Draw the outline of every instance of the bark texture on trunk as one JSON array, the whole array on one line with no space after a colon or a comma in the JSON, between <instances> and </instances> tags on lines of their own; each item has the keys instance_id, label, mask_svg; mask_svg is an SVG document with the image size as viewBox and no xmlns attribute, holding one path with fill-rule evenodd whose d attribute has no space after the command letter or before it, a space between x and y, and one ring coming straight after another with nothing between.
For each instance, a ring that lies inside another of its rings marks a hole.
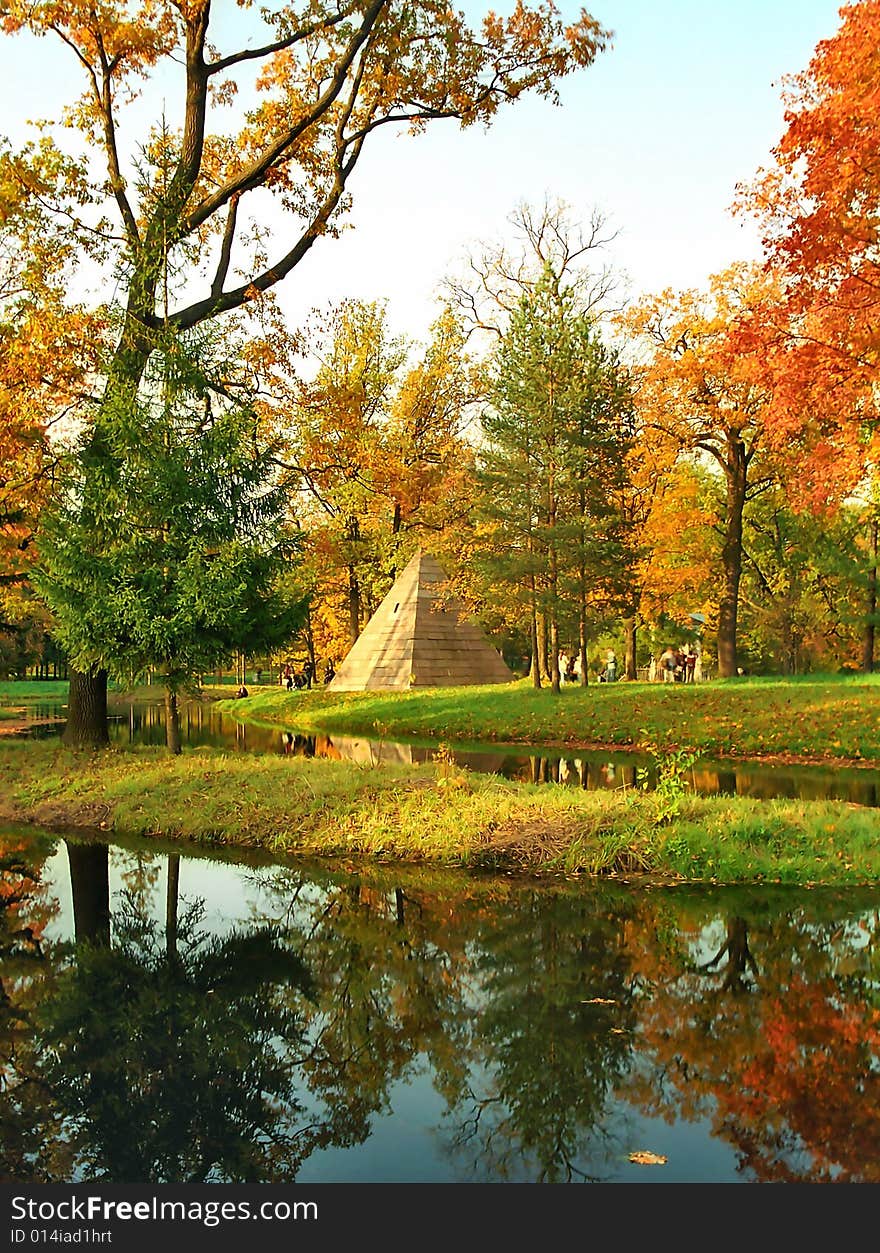
<instances>
[{"instance_id":1,"label":"bark texture on trunk","mask_svg":"<svg viewBox=\"0 0 880 1253\"><path fill-rule=\"evenodd\" d=\"M550 683L549 650L549 625L546 611L542 611L537 618L537 651L540 677L543 682Z\"/></svg>"},{"instance_id":2,"label":"bark texture on trunk","mask_svg":"<svg viewBox=\"0 0 880 1253\"><path fill-rule=\"evenodd\" d=\"M348 588L349 624L350 644L356 643L360 633L360 589L355 567L351 564L348 568L349 583Z\"/></svg>"},{"instance_id":3,"label":"bark texture on trunk","mask_svg":"<svg viewBox=\"0 0 880 1253\"><path fill-rule=\"evenodd\" d=\"M719 607L717 644L719 677L726 678L737 674L737 634L739 591L742 567L743 514L746 494L748 461L745 446L741 439L730 437L726 467L726 510L724 540L722 550L722 586Z\"/></svg>"},{"instance_id":4,"label":"bark texture on trunk","mask_svg":"<svg viewBox=\"0 0 880 1253\"><path fill-rule=\"evenodd\" d=\"M632 616L624 621L625 654L624 672L628 680L635 680L637 676L636 651L637 645L637 632L636 617Z\"/></svg>"},{"instance_id":5,"label":"bark texture on trunk","mask_svg":"<svg viewBox=\"0 0 880 1253\"><path fill-rule=\"evenodd\" d=\"M559 664L559 633L558 624L554 614L551 618L550 629L550 648L551 654L550 659L551 681L552 691L558 695L561 691L561 680Z\"/></svg>"},{"instance_id":6,"label":"bark texture on trunk","mask_svg":"<svg viewBox=\"0 0 880 1253\"><path fill-rule=\"evenodd\" d=\"M874 669L875 650L878 572L877 568L878 546L878 522L875 518L870 524L869 537L871 566L869 571L865 625L862 634L862 651L861 668L863 673L872 673Z\"/></svg>"},{"instance_id":7,"label":"bark texture on trunk","mask_svg":"<svg viewBox=\"0 0 880 1253\"><path fill-rule=\"evenodd\" d=\"M534 596L534 586L532 592L531 619L530 624L531 646L531 661L530 674L534 689L541 689L542 683L540 669L538 616Z\"/></svg>"},{"instance_id":8,"label":"bark texture on trunk","mask_svg":"<svg viewBox=\"0 0 880 1253\"><path fill-rule=\"evenodd\" d=\"M107 715L107 671L98 669L83 672L71 669L69 675L69 686L67 719L62 736L62 742L66 747L78 749L97 749L109 746L109 735Z\"/></svg>"}]
</instances>

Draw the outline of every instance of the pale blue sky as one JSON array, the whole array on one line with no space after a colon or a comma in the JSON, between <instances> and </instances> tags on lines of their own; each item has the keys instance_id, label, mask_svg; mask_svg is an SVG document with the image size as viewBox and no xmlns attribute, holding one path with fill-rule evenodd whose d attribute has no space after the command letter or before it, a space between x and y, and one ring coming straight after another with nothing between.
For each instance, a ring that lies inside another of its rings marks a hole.
<instances>
[{"instance_id":1,"label":"pale blue sky","mask_svg":"<svg viewBox=\"0 0 880 1253\"><path fill-rule=\"evenodd\" d=\"M584 219L598 206L618 233L607 258L628 275L632 293L701 284L709 274L738 259L758 255L755 227L729 215L737 182L751 178L783 131L779 79L805 67L818 40L832 36L840 23L836 0L598 0L586 7L615 33L614 44L591 68L562 83L562 106L522 99L487 130L459 131L453 123L438 123L418 138L379 134L352 182L354 227L339 240L322 240L280 290L282 305L296 323L312 308L347 297L387 298L394 327L422 337L436 312L437 285L474 241L502 239L508 215L519 201L561 197ZM2 36L0 42L4 118L11 138L20 140L25 118L53 116L81 85L72 58L47 42ZM561 0L562 14L574 18L580 6ZM479 15L491 6L468 0L467 11Z\"/></svg>"}]
</instances>

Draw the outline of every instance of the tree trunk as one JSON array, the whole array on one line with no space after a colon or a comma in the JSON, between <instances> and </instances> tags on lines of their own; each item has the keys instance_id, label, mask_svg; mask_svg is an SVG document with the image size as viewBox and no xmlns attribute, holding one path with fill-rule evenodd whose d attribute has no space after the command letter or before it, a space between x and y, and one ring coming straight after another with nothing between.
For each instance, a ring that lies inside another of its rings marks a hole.
<instances>
[{"instance_id":1,"label":"tree trunk","mask_svg":"<svg viewBox=\"0 0 880 1253\"><path fill-rule=\"evenodd\" d=\"M628 680L635 680L637 676L637 626L635 614L624 621L625 653L624 672Z\"/></svg>"},{"instance_id":2,"label":"tree trunk","mask_svg":"<svg viewBox=\"0 0 880 1253\"><path fill-rule=\"evenodd\" d=\"M348 588L349 622L350 644L355 645L360 633L360 592L356 569L353 565L348 565L348 571L349 583Z\"/></svg>"},{"instance_id":3,"label":"tree trunk","mask_svg":"<svg viewBox=\"0 0 880 1253\"><path fill-rule=\"evenodd\" d=\"M582 559L579 566L579 602L578 625L578 640L580 660L580 671L579 682L582 687L588 686L587 644L587 597L586 568Z\"/></svg>"},{"instance_id":4,"label":"tree trunk","mask_svg":"<svg viewBox=\"0 0 880 1253\"><path fill-rule=\"evenodd\" d=\"M546 612L542 611L537 618L537 650L540 679L545 682L550 682L549 657L549 639L548 620Z\"/></svg>"},{"instance_id":5,"label":"tree trunk","mask_svg":"<svg viewBox=\"0 0 880 1253\"><path fill-rule=\"evenodd\" d=\"M551 615L550 632L551 660L551 682L552 690L556 695L560 694L561 686L559 663L559 634L558 625L555 614Z\"/></svg>"},{"instance_id":6,"label":"tree trunk","mask_svg":"<svg viewBox=\"0 0 880 1253\"><path fill-rule=\"evenodd\" d=\"M532 678L534 688L540 690L542 686L540 669L538 617L534 583L532 578L532 593L530 623L531 645L531 661L530 674Z\"/></svg>"},{"instance_id":7,"label":"tree trunk","mask_svg":"<svg viewBox=\"0 0 880 1253\"><path fill-rule=\"evenodd\" d=\"M181 752L180 718L176 686L171 683L167 683L165 690L166 738L166 744L170 753L178 756Z\"/></svg>"},{"instance_id":8,"label":"tree trunk","mask_svg":"<svg viewBox=\"0 0 880 1253\"><path fill-rule=\"evenodd\" d=\"M742 566L742 548L743 516L746 490L747 458L744 443L733 436L729 442L729 455L725 463L726 483L726 515L722 559L723 577L719 611L717 641L719 678L727 678L737 675L737 631L739 591Z\"/></svg>"},{"instance_id":9,"label":"tree trunk","mask_svg":"<svg viewBox=\"0 0 880 1253\"><path fill-rule=\"evenodd\" d=\"M317 668L314 641L314 636L312 627L311 604L307 608L305 629L306 635L307 656L310 668L310 680L308 686L312 687L313 681L317 682Z\"/></svg>"},{"instance_id":10,"label":"tree trunk","mask_svg":"<svg viewBox=\"0 0 880 1253\"><path fill-rule=\"evenodd\" d=\"M77 944L85 942L109 947L111 940L109 892L109 849L106 844L65 841L67 849L73 907L75 940Z\"/></svg>"},{"instance_id":11,"label":"tree trunk","mask_svg":"<svg viewBox=\"0 0 880 1253\"><path fill-rule=\"evenodd\" d=\"M863 673L872 673L874 668L877 598L878 521L875 517L870 524L869 535L871 564L868 581L867 610L862 635L862 653L861 668Z\"/></svg>"},{"instance_id":12,"label":"tree trunk","mask_svg":"<svg viewBox=\"0 0 880 1253\"><path fill-rule=\"evenodd\" d=\"M61 739L66 747L77 749L93 749L104 748L109 745L109 733L107 715L107 671L99 669L81 672L71 668L69 676L69 691L66 723Z\"/></svg>"}]
</instances>

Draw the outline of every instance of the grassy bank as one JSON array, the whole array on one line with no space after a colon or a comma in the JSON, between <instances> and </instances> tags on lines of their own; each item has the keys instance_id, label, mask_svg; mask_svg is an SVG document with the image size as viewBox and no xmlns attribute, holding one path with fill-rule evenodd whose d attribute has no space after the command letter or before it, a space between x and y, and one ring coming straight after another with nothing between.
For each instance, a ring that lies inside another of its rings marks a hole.
<instances>
[{"instance_id":1,"label":"grassy bank","mask_svg":"<svg viewBox=\"0 0 880 1253\"><path fill-rule=\"evenodd\" d=\"M807 679L736 680L695 685L623 683L564 689L557 698L548 690L535 691L526 680L508 685L401 692L334 693L322 689L289 693L275 688L223 704L237 717L311 731L364 734L390 739L400 737L578 746L609 745L645 749L657 744L691 748L704 755L880 765L880 676L820 677Z\"/></svg>"},{"instance_id":2,"label":"grassy bank","mask_svg":"<svg viewBox=\"0 0 880 1253\"><path fill-rule=\"evenodd\" d=\"M725 882L848 883L880 881L880 812L839 803L774 802L680 795L674 786L651 794L590 792L511 783L497 777L463 773L442 762L417 768L369 768L335 761L194 751L174 759L153 748L75 755L48 741L0 744L0 818L55 828L96 829L305 855L352 856L545 873L646 874L680 880Z\"/></svg>"},{"instance_id":3,"label":"grassy bank","mask_svg":"<svg viewBox=\"0 0 880 1253\"><path fill-rule=\"evenodd\" d=\"M67 680L10 680L0 682L0 712L5 708L45 701L56 702L67 702L69 687Z\"/></svg>"}]
</instances>

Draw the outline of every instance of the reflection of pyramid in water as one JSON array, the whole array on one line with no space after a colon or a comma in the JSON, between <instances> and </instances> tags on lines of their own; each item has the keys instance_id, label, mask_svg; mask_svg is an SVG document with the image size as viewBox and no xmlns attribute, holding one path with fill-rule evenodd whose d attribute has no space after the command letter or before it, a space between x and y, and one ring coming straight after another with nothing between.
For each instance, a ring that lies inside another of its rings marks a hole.
<instances>
[{"instance_id":1,"label":"reflection of pyramid in water","mask_svg":"<svg viewBox=\"0 0 880 1253\"><path fill-rule=\"evenodd\" d=\"M341 664L329 686L330 690L405 689L416 687L473 685L508 682L514 677L476 625L468 620L462 602L442 594L448 578L437 560L420 550L404 569Z\"/></svg>"}]
</instances>

